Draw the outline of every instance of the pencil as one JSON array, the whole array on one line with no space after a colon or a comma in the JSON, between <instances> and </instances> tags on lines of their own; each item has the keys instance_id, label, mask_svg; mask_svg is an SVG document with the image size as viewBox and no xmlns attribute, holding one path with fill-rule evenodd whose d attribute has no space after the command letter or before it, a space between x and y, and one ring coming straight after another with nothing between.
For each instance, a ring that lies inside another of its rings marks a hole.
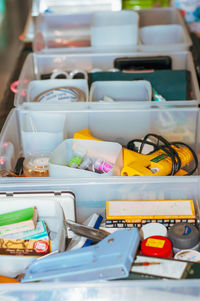
<instances>
[{"instance_id":1,"label":"pencil","mask_svg":"<svg viewBox=\"0 0 200 301\"><path fill-rule=\"evenodd\" d=\"M137 262L132 264L134 265L132 266L146 266L153 265L162 264L159 262Z\"/></svg>"}]
</instances>

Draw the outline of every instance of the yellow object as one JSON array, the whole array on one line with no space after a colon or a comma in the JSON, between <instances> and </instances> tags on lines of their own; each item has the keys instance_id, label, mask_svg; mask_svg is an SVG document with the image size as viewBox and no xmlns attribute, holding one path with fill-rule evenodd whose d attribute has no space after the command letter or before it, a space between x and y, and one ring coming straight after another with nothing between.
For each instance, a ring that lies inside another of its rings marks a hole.
<instances>
[{"instance_id":1,"label":"yellow object","mask_svg":"<svg viewBox=\"0 0 200 301\"><path fill-rule=\"evenodd\" d=\"M19 283L21 282L17 280L17 279L5 276L0 276L0 283Z\"/></svg>"},{"instance_id":2,"label":"yellow object","mask_svg":"<svg viewBox=\"0 0 200 301\"><path fill-rule=\"evenodd\" d=\"M172 160L164 151L160 150L156 151L151 154L147 155L141 154L124 148L123 151L124 166L121 172L121 176L166 176L170 174L172 169ZM193 155L191 151L187 148L183 147L178 147L170 145L175 149L179 156L181 161L181 168L193 160ZM188 173L182 170L178 170L180 171L176 175L183 175Z\"/></svg>"},{"instance_id":3,"label":"yellow object","mask_svg":"<svg viewBox=\"0 0 200 301\"><path fill-rule=\"evenodd\" d=\"M123 149L123 167L121 171L121 176L167 176L171 174L172 168L172 161L170 157L162 150L158 150L149 155L137 153L137 152L124 148ZM192 162L193 158L193 154L188 148L184 147L178 147L170 145L175 149L179 156L181 161L181 168L188 164L188 163ZM75 139L83 139L90 140L103 141L92 136L90 129L84 129L75 133L74 136ZM185 175L188 173L181 169L174 175L177 176Z\"/></svg>"},{"instance_id":4,"label":"yellow object","mask_svg":"<svg viewBox=\"0 0 200 301\"><path fill-rule=\"evenodd\" d=\"M188 221L186 222L193 222L196 218L195 210L193 200L107 200L106 203L106 220L115 221L124 221L127 223L142 223L146 224L146 221L150 221L155 220L155 221L162 220L167 224L170 220L178 220L181 222L182 218Z\"/></svg>"},{"instance_id":5,"label":"yellow object","mask_svg":"<svg viewBox=\"0 0 200 301\"><path fill-rule=\"evenodd\" d=\"M91 131L88 129L82 129L84 130L80 130L80 131L75 133L73 137L75 139L83 139L90 140L103 141L92 136Z\"/></svg>"}]
</instances>

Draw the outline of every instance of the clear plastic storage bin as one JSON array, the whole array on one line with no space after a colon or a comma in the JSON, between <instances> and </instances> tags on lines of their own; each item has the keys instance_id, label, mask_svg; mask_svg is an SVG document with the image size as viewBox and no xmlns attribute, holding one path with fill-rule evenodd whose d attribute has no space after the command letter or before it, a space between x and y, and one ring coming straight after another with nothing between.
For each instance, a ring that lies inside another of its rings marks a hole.
<instances>
[{"instance_id":1,"label":"clear plastic storage bin","mask_svg":"<svg viewBox=\"0 0 200 301\"><path fill-rule=\"evenodd\" d=\"M171 108L169 109L142 109L114 111L108 110L60 111L54 112L54 114L50 111L33 111L17 109L13 109L10 113L1 132L0 140L1 150L4 143L9 143L13 145L14 150L12 155L7 158L9 164L14 168L18 158L32 152L41 152L45 151L50 153L65 139L73 138L74 133L83 129L88 128L94 137L107 141L116 142L125 145L131 140L135 138L142 138L149 133L154 133L162 135L170 142L177 141L184 142L190 145L199 156L199 133L198 126L199 110L196 108ZM61 121L60 123L56 122L52 123L52 115ZM14 180L20 183L23 179L20 177ZM31 177L26 179L29 183L34 179ZM55 139L59 133L60 140ZM8 183L12 178L7 178ZM5 159L5 149L3 154ZM42 183L44 178L40 178Z\"/></svg>"},{"instance_id":2,"label":"clear plastic storage bin","mask_svg":"<svg viewBox=\"0 0 200 301\"><path fill-rule=\"evenodd\" d=\"M39 54L29 54L23 66L19 79L18 93L15 96L14 104L16 107L37 110L46 110L47 104L32 101L30 97L30 87L32 87L34 83L40 83L41 87L43 86L47 88L47 81L50 85L50 80L43 80L39 82L43 74L52 74L50 73L60 70L69 73L74 70L83 70L87 72L92 72L96 70L108 71L113 68L114 60L119 57L138 57L140 58L148 56L152 56L165 55L170 57L172 61L172 70L186 70L190 72L191 80L191 100L173 100L161 102L149 101L143 101L135 99L132 101L128 101L128 94L126 99L121 98L122 101L118 101L113 103L94 101L91 95L87 97L87 101L72 102L67 104L48 104L48 110L65 109L119 109L141 107L151 108L152 107L191 106L197 106L200 100L199 88L192 56L190 52L182 51L184 52L164 52L162 55L160 52L154 53L146 52L148 53L127 53L87 54L72 54L64 55L53 54L49 55ZM88 102L90 96L92 102ZM81 88L80 84L75 85ZM71 85L74 80L70 80ZM73 83L77 83L75 79ZM86 90L86 87L81 89ZM90 90L91 94L94 92Z\"/></svg>"},{"instance_id":3,"label":"clear plastic storage bin","mask_svg":"<svg viewBox=\"0 0 200 301\"><path fill-rule=\"evenodd\" d=\"M61 53L72 52L88 52L113 52L116 48L120 51L177 51L189 49L192 44L190 37L185 24L179 12L176 8L156 8L158 9L137 10L139 21L138 27L139 31L145 27L149 27L148 32L148 36L151 40L144 39L143 33L139 32L137 44L133 43L129 45L119 43L113 47L109 44L106 45L103 40L101 44L94 42L93 31L93 12L83 13L80 11L76 14L63 13L61 14L52 13L54 14L46 13L38 16L35 21L35 34L33 46L35 52L50 53L63 52ZM166 30L170 26L172 40L163 39L162 32ZM160 25L156 33L160 34L160 42L159 40L153 43L155 37L154 33L155 31L153 26ZM118 12L113 12L113 16L116 13L119 15L124 13L126 11L118 11ZM112 23L111 18L110 21Z\"/></svg>"},{"instance_id":4,"label":"clear plastic storage bin","mask_svg":"<svg viewBox=\"0 0 200 301\"><path fill-rule=\"evenodd\" d=\"M89 12L87 11L106 10L110 9L113 10L117 10L121 9L121 0L61 0L57 1L53 0L43 0L39 1L37 0L33 0L32 3L32 11L31 13L33 17L37 16L41 14L48 13L54 14L56 13L63 14L63 12L68 13L75 13L80 11L84 11Z\"/></svg>"},{"instance_id":5,"label":"clear plastic storage bin","mask_svg":"<svg viewBox=\"0 0 200 301\"><path fill-rule=\"evenodd\" d=\"M2 300L18 300L22 301L31 298L34 300L61 300L65 299L88 300L109 300L114 297L118 301L134 299L138 301L142 298L146 298L151 301L156 300L181 300L199 300L200 294L199 284L200 280L193 280L141 280L133 281L110 281L87 283L88 282L76 283L59 282L43 283L15 284L1 284L0 291ZM132 179L119 179L116 181L108 180L94 181L90 183L83 179L76 183L73 181L62 181L54 179L46 179L42 185L38 180L33 183L32 188L33 192L37 190L44 191L49 191L61 192L63 188L73 192L76 197L76 205L77 221L81 222L91 214L95 212L104 215L105 213L105 201L110 199L143 200L183 199L191 199L195 201L199 204L200 196L200 183L198 177L191 177L173 178L165 177L156 180L151 178L136 178L133 184ZM30 184L22 182L20 187L15 181L10 185L1 185L0 191L9 193L22 191L24 192L30 190Z\"/></svg>"}]
</instances>

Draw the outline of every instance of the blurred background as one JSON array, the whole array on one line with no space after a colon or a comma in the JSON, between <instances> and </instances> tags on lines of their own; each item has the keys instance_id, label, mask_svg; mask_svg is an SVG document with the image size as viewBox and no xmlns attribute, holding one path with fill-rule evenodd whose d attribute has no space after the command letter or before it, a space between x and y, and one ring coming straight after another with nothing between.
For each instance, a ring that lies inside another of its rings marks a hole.
<instances>
[{"instance_id":1,"label":"blurred background","mask_svg":"<svg viewBox=\"0 0 200 301\"><path fill-rule=\"evenodd\" d=\"M179 8L185 20L189 25L190 29L200 38L200 0L0 0L0 129L2 128L8 113L13 106L14 95L10 90L10 85L12 82L17 80L25 58L28 52L32 51L31 45L34 33L33 26L33 19L37 18L38 14L59 12L63 13L63 7L67 7L67 11L77 9L83 12L86 9L93 6L112 5L113 10L124 9L147 9L155 7L163 7L174 6ZM197 40L196 55L196 59L199 60L200 45L199 40Z\"/></svg>"},{"instance_id":2,"label":"blurred background","mask_svg":"<svg viewBox=\"0 0 200 301\"><path fill-rule=\"evenodd\" d=\"M12 75L16 70L16 64L23 48L23 43L19 39L19 37L23 31L27 18L28 14L31 10L32 0L0 0L0 120L0 124L2 124L4 119L7 112L10 107L10 103L3 101L5 98L5 93L8 93L9 88L8 85L9 80L12 76Z\"/></svg>"}]
</instances>

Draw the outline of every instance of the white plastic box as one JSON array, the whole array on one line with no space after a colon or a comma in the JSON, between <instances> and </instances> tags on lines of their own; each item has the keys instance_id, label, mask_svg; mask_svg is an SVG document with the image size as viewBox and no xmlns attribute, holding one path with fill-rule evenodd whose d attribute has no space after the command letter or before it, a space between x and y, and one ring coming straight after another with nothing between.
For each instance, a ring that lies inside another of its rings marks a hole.
<instances>
[{"instance_id":1,"label":"white plastic box","mask_svg":"<svg viewBox=\"0 0 200 301\"><path fill-rule=\"evenodd\" d=\"M47 105L36 102L31 102L27 95L29 88L30 81L40 80L42 74L49 74L57 70L62 70L69 73L73 70L81 69L91 73L92 70L99 69L106 71L113 68L114 58L127 56L128 57L139 57L165 55L170 56L172 60L172 70L186 70L190 71L191 77L191 82L192 100L178 100L162 102L142 101L138 100L130 101L118 101L114 103L87 102L78 102L66 104L52 105L54 104L48 104L48 109L54 110L61 109L86 109L90 108L95 109L124 109L140 107L150 108L156 106L156 107L187 106L197 106L200 101L199 89L193 61L191 53L186 51L181 52L164 52L161 54L160 52L154 53L149 52L145 53L124 53L90 54L72 54L64 55L53 54L49 55L39 54L29 54L24 64L20 74L19 81L18 91L15 96L14 105L18 107L35 110L46 110ZM91 89L91 95L93 92Z\"/></svg>"},{"instance_id":2,"label":"white plastic box","mask_svg":"<svg viewBox=\"0 0 200 301\"><path fill-rule=\"evenodd\" d=\"M114 297L116 301L129 300L134 300L138 301L142 298L152 301L167 300L185 301L190 300L199 300L200 294L200 280L195 280L162 280L118 281L112 281L97 283L67 283L62 282L19 284L12 284L0 285L0 291L2 300L18 300L23 301L29 298L36 300L63 300L67 299L86 300L109 300ZM32 186L33 192L39 190L42 192L49 191L61 192L63 188L73 192L76 197L76 203L77 221L81 222L91 214L95 212L104 215L105 213L105 201L111 199L143 200L176 199L192 199L199 204L200 198L200 180L196 177L188 177L176 178L164 177L157 180L150 178L136 178L134 182L130 179L119 179L115 181L104 179L90 183L83 179L76 183L70 180L64 181L53 179L47 179L42 185L38 179ZM0 185L0 192L6 192L11 194L14 191L18 192L22 191L26 191L30 189L30 184L22 182L20 186L14 182L10 185Z\"/></svg>"},{"instance_id":3,"label":"white plastic box","mask_svg":"<svg viewBox=\"0 0 200 301\"><path fill-rule=\"evenodd\" d=\"M119 111L115 110L105 110L59 111L53 113L50 111L33 111L17 109L13 109L10 113L1 132L0 141L1 147L6 142L12 143L14 150L12 158L8 157L9 163L14 168L18 158L24 155L24 149L27 157L28 151L41 152L43 151L50 152L65 139L73 138L74 133L83 129L88 128L94 137L107 141L116 142L125 146L131 140L135 138L141 138L150 133L154 133L162 135L171 142L176 141L184 142L189 144L199 156L199 128L198 124L199 112L198 108L171 108L169 109L147 109L123 110ZM52 122L52 115L63 122L59 126ZM23 180L31 182L34 178L17 178L15 179L19 184ZM54 140L59 133L60 140ZM26 145L27 136L30 143ZM5 178L9 182L12 178ZM39 179L42 182L44 178ZM118 178L117 176L112 178Z\"/></svg>"},{"instance_id":4,"label":"white plastic box","mask_svg":"<svg viewBox=\"0 0 200 301\"><path fill-rule=\"evenodd\" d=\"M40 15L35 19L34 52L50 53L63 52L61 53L72 52L88 52L112 52L117 48L121 51L167 51L177 51L189 49L192 44L190 37L185 24L179 12L176 8L156 8L158 9L137 10L139 17L139 23L138 30L144 28L142 27L159 25L158 33L170 25L177 25L172 30L171 36L173 36L173 40L165 40L161 34L159 43L159 41L155 44L143 38L143 33L140 37L140 31L138 37L138 42L134 45L125 45L119 44L113 48L112 46L107 45L102 42L102 44L93 43L93 22L92 24L93 13L90 12L86 13L81 13L80 11L76 14L71 14L63 10L63 13L59 14L54 13L52 14L48 13ZM148 36L154 41L154 29L149 28ZM117 14L122 14L125 12L120 10Z\"/></svg>"},{"instance_id":5,"label":"white plastic box","mask_svg":"<svg viewBox=\"0 0 200 301\"><path fill-rule=\"evenodd\" d=\"M51 239L51 244L52 252L65 250L65 238L66 234L64 226L64 218L62 209L60 205L53 194L53 199L50 194L29 194L22 193L15 195L1 195L0 199L0 203L1 207L0 212L1 214L22 209L31 207L36 206L38 214L38 220L43 220L46 224L49 230L52 234ZM15 277L24 271L24 270L31 262L37 258L33 256L18 256L0 255L0 270L2 275L10 277ZM68 215L73 217L73 211Z\"/></svg>"}]
</instances>

